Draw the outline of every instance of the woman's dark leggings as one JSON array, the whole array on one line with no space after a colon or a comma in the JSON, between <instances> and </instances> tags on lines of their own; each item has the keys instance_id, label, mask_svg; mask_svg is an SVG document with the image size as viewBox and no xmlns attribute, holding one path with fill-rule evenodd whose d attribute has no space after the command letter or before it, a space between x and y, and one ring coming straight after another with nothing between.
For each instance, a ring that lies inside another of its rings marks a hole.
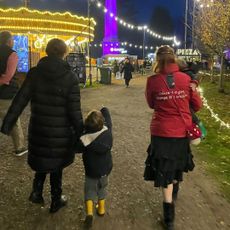
<instances>
[{"instance_id":1,"label":"woman's dark leggings","mask_svg":"<svg viewBox=\"0 0 230 230\"><path fill-rule=\"evenodd\" d=\"M62 169L51 173L50 174L50 179L51 193L52 199L57 200L61 198L62 190ZM37 172L36 171L33 183L33 190L34 190L38 192L42 193L43 187L46 177L47 173ZM38 191L39 190L41 191Z\"/></svg>"},{"instance_id":2,"label":"woman's dark leggings","mask_svg":"<svg viewBox=\"0 0 230 230\"><path fill-rule=\"evenodd\" d=\"M130 79L125 79L125 85L128 86L129 86Z\"/></svg>"}]
</instances>

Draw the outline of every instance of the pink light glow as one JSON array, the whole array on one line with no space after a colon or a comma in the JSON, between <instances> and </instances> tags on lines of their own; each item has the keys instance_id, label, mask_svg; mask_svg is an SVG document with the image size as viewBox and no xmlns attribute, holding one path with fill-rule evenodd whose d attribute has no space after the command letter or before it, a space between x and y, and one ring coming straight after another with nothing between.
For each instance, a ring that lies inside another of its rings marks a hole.
<instances>
[{"instance_id":1,"label":"pink light glow","mask_svg":"<svg viewBox=\"0 0 230 230\"><path fill-rule=\"evenodd\" d=\"M109 13L110 14L105 14L105 26L104 30L103 49L103 55L110 54L118 54L121 52L115 50L118 50L116 49L111 49L111 45L113 47L119 48L118 35L118 29L117 22L115 19L117 15L117 9L116 0L106 0L105 4L105 8L108 9Z\"/></svg>"}]
</instances>

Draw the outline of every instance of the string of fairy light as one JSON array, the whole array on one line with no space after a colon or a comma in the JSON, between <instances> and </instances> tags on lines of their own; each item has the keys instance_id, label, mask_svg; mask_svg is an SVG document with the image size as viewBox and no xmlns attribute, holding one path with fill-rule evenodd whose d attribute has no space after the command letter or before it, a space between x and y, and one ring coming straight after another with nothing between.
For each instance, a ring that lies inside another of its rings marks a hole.
<instances>
[{"instance_id":1,"label":"string of fairy light","mask_svg":"<svg viewBox=\"0 0 230 230\"><path fill-rule=\"evenodd\" d=\"M122 47L131 48L139 49L143 49L143 45L139 45L131 43L125 42L121 42L118 44ZM89 45L92 47L98 48L103 47L103 44L101 43L93 43ZM158 48L159 47L149 46L145 46L145 48L144 46L145 50L153 50ZM105 44L105 46L109 46L111 47L115 46L111 43L112 44Z\"/></svg>"},{"instance_id":2,"label":"string of fairy light","mask_svg":"<svg viewBox=\"0 0 230 230\"><path fill-rule=\"evenodd\" d=\"M209 0L204 2L203 0L195 0L199 7L202 8L207 7L208 8L212 6L212 3L214 3L214 0Z\"/></svg>"},{"instance_id":3,"label":"string of fairy light","mask_svg":"<svg viewBox=\"0 0 230 230\"><path fill-rule=\"evenodd\" d=\"M131 30L143 31L143 30L151 36L155 38L160 39L164 41L173 41L176 46L178 46L181 44L180 41L177 40L176 36L165 36L157 33L152 30L146 25L142 26L138 25L134 25L134 24L128 22L122 18L114 14L115 13L108 10L100 1L96 0L97 1L93 1L99 9L100 8L104 13L105 14L109 14L111 18L112 18L119 23L118 24L123 26Z\"/></svg>"},{"instance_id":4,"label":"string of fairy light","mask_svg":"<svg viewBox=\"0 0 230 230\"><path fill-rule=\"evenodd\" d=\"M217 115L214 111L209 105L207 100L204 96L203 89L201 88L199 88L199 91L203 102L203 106L210 112L212 119L213 117L215 121L220 123L221 126L226 128L229 129L230 129L230 124L225 122L219 118L218 113Z\"/></svg>"}]
</instances>

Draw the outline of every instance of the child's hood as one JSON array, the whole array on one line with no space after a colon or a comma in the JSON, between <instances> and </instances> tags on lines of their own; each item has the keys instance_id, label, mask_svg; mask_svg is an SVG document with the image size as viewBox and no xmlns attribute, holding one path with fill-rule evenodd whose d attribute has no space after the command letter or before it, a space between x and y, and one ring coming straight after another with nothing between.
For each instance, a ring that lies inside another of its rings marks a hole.
<instances>
[{"instance_id":1,"label":"child's hood","mask_svg":"<svg viewBox=\"0 0 230 230\"><path fill-rule=\"evenodd\" d=\"M83 135L80 139L83 144L87 149L87 151L96 153L97 154L102 154L106 153L111 150L113 144L113 140L111 131L105 126L104 126L102 130L98 132L91 134L87 134Z\"/></svg>"},{"instance_id":2,"label":"child's hood","mask_svg":"<svg viewBox=\"0 0 230 230\"><path fill-rule=\"evenodd\" d=\"M98 137L104 132L108 130L109 129L105 126L103 126L103 127L100 131L93 133L89 133L84 135L80 137L80 139L85 147L87 147L89 145Z\"/></svg>"}]
</instances>

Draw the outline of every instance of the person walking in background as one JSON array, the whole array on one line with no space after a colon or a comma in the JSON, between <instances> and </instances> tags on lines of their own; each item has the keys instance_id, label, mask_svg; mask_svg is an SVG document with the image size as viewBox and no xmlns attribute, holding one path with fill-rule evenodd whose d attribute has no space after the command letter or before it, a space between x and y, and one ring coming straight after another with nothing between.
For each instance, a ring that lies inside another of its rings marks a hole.
<instances>
[{"instance_id":1,"label":"person walking in background","mask_svg":"<svg viewBox=\"0 0 230 230\"><path fill-rule=\"evenodd\" d=\"M134 68L130 62L129 58L126 58L125 61L125 63L121 71L121 73L125 72L124 73L125 84L128 89L130 81L132 78L132 73L134 70Z\"/></svg>"},{"instance_id":2,"label":"person walking in background","mask_svg":"<svg viewBox=\"0 0 230 230\"><path fill-rule=\"evenodd\" d=\"M11 103L19 88L15 75L18 62L18 57L15 51L12 49L14 44L13 38L10 32L6 31L0 32L0 120L2 120L6 114L7 111ZM21 156L27 152L25 146L25 142L20 119L18 118L10 134L12 138L14 146L16 156Z\"/></svg>"},{"instance_id":3,"label":"person walking in background","mask_svg":"<svg viewBox=\"0 0 230 230\"><path fill-rule=\"evenodd\" d=\"M190 105L194 111L198 111L202 105L201 99L197 91L193 91L190 86L191 80L189 76L179 71L179 67L176 63L175 57L173 49L167 46L163 46L158 49L157 53L155 71L156 74L147 79L146 92L146 99L150 108L154 109L154 114L150 125L151 137L150 158L154 183L154 187L163 187L163 204L164 224L166 229L170 230L174 229L174 223L175 209L173 197L173 187L178 185L178 182L183 181L183 173L193 169L188 165L192 162L191 155L191 151L188 139L186 135L186 127L190 127L192 124L192 119L190 111Z\"/></svg>"},{"instance_id":4,"label":"person walking in background","mask_svg":"<svg viewBox=\"0 0 230 230\"><path fill-rule=\"evenodd\" d=\"M146 74L147 60L145 59L144 58L142 67L143 69L142 70L142 74Z\"/></svg>"},{"instance_id":5,"label":"person walking in background","mask_svg":"<svg viewBox=\"0 0 230 230\"><path fill-rule=\"evenodd\" d=\"M83 129L83 124L80 101L80 95L79 82L77 76L70 70L70 66L63 59L67 51L67 47L64 41L57 39L51 39L47 45L46 50L47 56L41 59L36 67L30 70L21 88L12 103L3 122L1 132L8 135L11 131L17 119L30 101L31 113L29 128L29 134L28 163L35 172L32 191L30 195L29 200L34 203L43 204L44 200L42 195L43 191L43 185L47 174L50 174L51 196L52 200L50 208L50 213L54 213L67 204L66 197L62 196L62 175L63 169L71 164L74 160L75 153L74 146L76 139L79 139Z\"/></svg>"},{"instance_id":6,"label":"person walking in background","mask_svg":"<svg viewBox=\"0 0 230 230\"><path fill-rule=\"evenodd\" d=\"M83 159L85 170L85 189L84 189L86 208L86 215L85 224L87 228L92 227L94 208L94 203L97 202L97 214L100 216L104 216L105 212L105 208L106 188L108 184L108 177L111 172L113 166L112 159L111 150L113 142L112 131L112 123L109 111L107 108L103 107L100 111L94 110L90 112L87 116L85 120L85 134L80 138L81 142L81 147L83 154Z\"/></svg>"},{"instance_id":7,"label":"person walking in background","mask_svg":"<svg viewBox=\"0 0 230 230\"><path fill-rule=\"evenodd\" d=\"M119 67L120 79L123 79L123 75L122 71L124 66L124 60L123 60L119 63Z\"/></svg>"},{"instance_id":8,"label":"person walking in background","mask_svg":"<svg viewBox=\"0 0 230 230\"><path fill-rule=\"evenodd\" d=\"M138 60L135 60L134 65L134 69L136 73L139 73L140 69L139 65Z\"/></svg>"},{"instance_id":9,"label":"person walking in background","mask_svg":"<svg viewBox=\"0 0 230 230\"><path fill-rule=\"evenodd\" d=\"M112 65L112 71L114 75L114 76L117 80L119 77L117 77L117 73L119 72L119 67L117 61L118 60L114 60L114 61Z\"/></svg>"}]
</instances>

